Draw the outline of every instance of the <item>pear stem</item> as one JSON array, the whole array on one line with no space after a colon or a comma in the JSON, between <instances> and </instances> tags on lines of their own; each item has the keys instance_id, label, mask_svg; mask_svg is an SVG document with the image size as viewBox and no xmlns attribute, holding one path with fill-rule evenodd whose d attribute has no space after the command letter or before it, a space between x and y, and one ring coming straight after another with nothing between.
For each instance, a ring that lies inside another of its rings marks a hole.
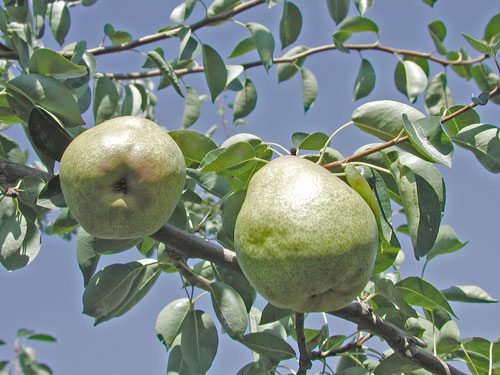
<instances>
[{"instance_id":1,"label":"pear stem","mask_svg":"<svg viewBox=\"0 0 500 375\"><path fill-rule=\"evenodd\" d=\"M295 328L300 357L299 358L299 369L296 375L306 375L308 369L312 368L312 363L310 358L310 354L307 350L306 345L306 340L304 330L304 319L305 315L304 313L296 312L295 315Z\"/></svg>"}]
</instances>

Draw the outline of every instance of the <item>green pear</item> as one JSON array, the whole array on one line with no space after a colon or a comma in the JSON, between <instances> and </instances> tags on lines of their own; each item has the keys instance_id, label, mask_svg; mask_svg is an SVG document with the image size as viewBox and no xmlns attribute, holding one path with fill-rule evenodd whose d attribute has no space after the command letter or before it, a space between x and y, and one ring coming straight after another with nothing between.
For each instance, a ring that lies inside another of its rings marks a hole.
<instances>
[{"instance_id":1,"label":"green pear","mask_svg":"<svg viewBox=\"0 0 500 375\"><path fill-rule=\"evenodd\" d=\"M258 292L272 304L278 307L303 312L316 312L337 310L346 306L362 291L371 276L378 246L378 231L375 218L368 204L350 186L321 166L298 156L284 156L275 159L262 168L252 177L243 203L235 224L235 248L238 261L245 275Z\"/></svg>"},{"instance_id":2,"label":"green pear","mask_svg":"<svg viewBox=\"0 0 500 375\"><path fill-rule=\"evenodd\" d=\"M59 173L61 188L68 207L75 218L86 231L93 236L108 239L122 239L148 236L155 232L169 219L182 193L185 181L186 169L182 152L166 130L149 120L134 116L123 116L106 121L81 133L67 147L61 159Z\"/></svg>"}]
</instances>

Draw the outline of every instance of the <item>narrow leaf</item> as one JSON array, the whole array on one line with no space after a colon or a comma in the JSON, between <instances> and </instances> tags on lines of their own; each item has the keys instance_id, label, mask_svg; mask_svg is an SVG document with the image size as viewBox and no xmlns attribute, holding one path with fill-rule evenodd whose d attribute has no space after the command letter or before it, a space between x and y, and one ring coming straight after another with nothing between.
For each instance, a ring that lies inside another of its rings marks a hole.
<instances>
[{"instance_id":1,"label":"narrow leaf","mask_svg":"<svg viewBox=\"0 0 500 375\"><path fill-rule=\"evenodd\" d=\"M148 58L152 60L159 69L163 77L171 83L177 92L181 97L185 97L183 93L176 74L172 66L157 52L157 51L153 50L147 53Z\"/></svg>"},{"instance_id":2,"label":"narrow leaf","mask_svg":"<svg viewBox=\"0 0 500 375\"><path fill-rule=\"evenodd\" d=\"M350 0L326 0L326 2L330 15L336 24L338 24L344 20L347 16L349 10Z\"/></svg>"},{"instance_id":3,"label":"narrow leaf","mask_svg":"<svg viewBox=\"0 0 500 375\"><path fill-rule=\"evenodd\" d=\"M247 313L245 304L239 294L230 286L222 282L217 281L210 284L210 290L212 302L217 317L227 333L233 338L239 338L243 336L247 326Z\"/></svg>"},{"instance_id":4,"label":"narrow leaf","mask_svg":"<svg viewBox=\"0 0 500 375\"><path fill-rule=\"evenodd\" d=\"M455 301L471 303L495 303L499 301L493 298L486 292L478 286L468 285L463 286L453 286L449 288L445 289L441 291L446 298L450 301Z\"/></svg>"},{"instance_id":5,"label":"narrow leaf","mask_svg":"<svg viewBox=\"0 0 500 375\"><path fill-rule=\"evenodd\" d=\"M454 150L450 139L441 127L441 118L438 116L434 116L428 117L411 122L406 115L403 115L403 124L412 144L416 147L416 149L430 161L440 163L451 168Z\"/></svg>"},{"instance_id":6,"label":"narrow leaf","mask_svg":"<svg viewBox=\"0 0 500 375\"><path fill-rule=\"evenodd\" d=\"M478 160L486 169L492 173L500 173L500 129L494 126L487 124L473 124L461 129L456 136L452 137L453 142L459 146L468 150L472 151Z\"/></svg>"},{"instance_id":7,"label":"narrow leaf","mask_svg":"<svg viewBox=\"0 0 500 375\"><path fill-rule=\"evenodd\" d=\"M253 111L256 105L257 101L257 94L255 86L251 80L247 78L244 83L242 90L237 93L233 107L233 122L241 118L245 117Z\"/></svg>"},{"instance_id":8,"label":"narrow leaf","mask_svg":"<svg viewBox=\"0 0 500 375\"><path fill-rule=\"evenodd\" d=\"M271 66L273 62L273 55L275 44L274 39L271 33L268 28L260 24L256 23L247 23L246 26L250 33L254 41L257 50L264 68L268 71Z\"/></svg>"},{"instance_id":9,"label":"narrow leaf","mask_svg":"<svg viewBox=\"0 0 500 375\"><path fill-rule=\"evenodd\" d=\"M285 1L282 14L280 21L280 38L281 44L283 49L295 42L299 35L302 27L302 15L299 8L295 4L291 2Z\"/></svg>"},{"instance_id":10,"label":"narrow leaf","mask_svg":"<svg viewBox=\"0 0 500 375\"><path fill-rule=\"evenodd\" d=\"M442 308L451 314L455 316L455 315L445 296L430 283L420 278L412 276L402 280L396 284L400 292L408 304L419 306L432 310L437 306Z\"/></svg>"},{"instance_id":11,"label":"narrow leaf","mask_svg":"<svg viewBox=\"0 0 500 375\"><path fill-rule=\"evenodd\" d=\"M318 90L318 84L317 80L315 76L311 71L306 68L301 68L302 80L302 96L305 113L310 109L316 99Z\"/></svg>"},{"instance_id":12,"label":"narrow leaf","mask_svg":"<svg viewBox=\"0 0 500 375\"><path fill-rule=\"evenodd\" d=\"M373 67L370 62L366 59L362 59L361 65L355 83L354 87L354 91L352 100L353 102L370 94L375 86L375 82L376 76Z\"/></svg>"},{"instance_id":13,"label":"narrow leaf","mask_svg":"<svg viewBox=\"0 0 500 375\"><path fill-rule=\"evenodd\" d=\"M183 357L191 371L195 374L205 374L210 367L217 352L218 338L216 329L209 315L202 311L198 310L193 310L187 314L181 328L181 350Z\"/></svg>"},{"instance_id":14,"label":"narrow leaf","mask_svg":"<svg viewBox=\"0 0 500 375\"><path fill-rule=\"evenodd\" d=\"M226 68L222 59L218 53L213 48L208 45L204 44L202 47L203 55L203 62L205 67L204 71L209 90L211 94L212 102L214 102L217 97L224 89L226 85L227 77L227 73Z\"/></svg>"}]
</instances>

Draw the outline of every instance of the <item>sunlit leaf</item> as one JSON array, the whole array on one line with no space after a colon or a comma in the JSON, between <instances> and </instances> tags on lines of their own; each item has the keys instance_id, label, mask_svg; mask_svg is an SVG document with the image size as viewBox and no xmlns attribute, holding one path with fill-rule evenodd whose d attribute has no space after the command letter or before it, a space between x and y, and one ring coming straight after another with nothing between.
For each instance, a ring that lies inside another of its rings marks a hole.
<instances>
[{"instance_id":1,"label":"sunlit leaf","mask_svg":"<svg viewBox=\"0 0 500 375\"><path fill-rule=\"evenodd\" d=\"M318 83L316 77L313 72L305 68L301 68L302 80L302 95L304 110L306 113L314 103L316 99L318 90Z\"/></svg>"},{"instance_id":2,"label":"sunlit leaf","mask_svg":"<svg viewBox=\"0 0 500 375\"><path fill-rule=\"evenodd\" d=\"M227 77L227 73L226 68L222 59L218 53L213 48L208 45L204 44L202 47L203 55L203 61L205 68L204 70L207 83L211 94L212 102L214 102L217 97L224 89L226 85Z\"/></svg>"},{"instance_id":3,"label":"sunlit leaf","mask_svg":"<svg viewBox=\"0 0 500 375\"><path fill-rule=\"evenodd\" d=\"M273 56L275 44L274 39L271 33L268 28L258 23L247 23L246 26L248 30L249 30L254 42L264 68L268 71L273 62Z\"/></svg>"}]
</instances>

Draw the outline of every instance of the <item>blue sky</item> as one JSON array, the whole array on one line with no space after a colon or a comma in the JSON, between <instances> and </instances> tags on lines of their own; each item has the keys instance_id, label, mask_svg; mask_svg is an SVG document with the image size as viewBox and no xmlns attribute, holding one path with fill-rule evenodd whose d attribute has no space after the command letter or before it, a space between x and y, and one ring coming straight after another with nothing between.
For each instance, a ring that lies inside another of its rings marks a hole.
<instances>
[{"instance_id":1,"label":"blue sky","mask_svg":"<svg viewBox=\"0 0 500 375\"><path fill-rule=\"evenodd\" d=\"M40 255L26 268L10 273L0 268L0 282L3 297L0 318L0 338L12 342L17 328L26 328L54 335L59 341L55 344L36 344L40 360L50 365L56 374L85 375L107 375L158 374L165 373L167 356L154 331L154 322L159 311L169 302L185 295L177 275L163 275L148 295L126 315L94 327L92 319L82 314L83 281L76 262L74 241L68 242L54 236L44 237ZM243 127L228 127L230 133L248 132L256 134L266 141L273 141L290 148L290 135L296 131L322 131L328 134L348 121L353 110L364 102L381 99L407 101L396 89L393 82L393 74L396 58L392 55L366 51L362 56L370 59L377 73L376 87L370 96L355 103L351 103L352 89L360 62L358 53L345 54L330 52L308 58L304 66L316 73L319 83L318 100L307 114L303 113L299 77L278 85L275 66L267 74L262 67L249 70L248 75L256 84L258 92L258 107L248 118L249 124ZM486 172L469 152L457 148L453 169L440 168L447 185L447 207L443 221L454 228L460 240L470 242L461 252L437 258L430 263L426 272L427 279L440 289L454 285L480 285L494 298L500 298L500 286L498 282L499 246L495 235L500 221L500 204L498 200L499 177ZM434 10L419 0L378 0L367 16L379 24L381 42L390 46L431 52L433 45L427 30L427 24L439 18L447 25L448 33L445 43L449 49L457 49L465 43L460 33L466 33L480 39L485 24L500 8L495 0L482 0L474 8L468 0L438 1ZM153 33L170 24L169 14L178 1L145 0L139 6L132 0L110 1L98 0L95 6L72 8L72 28L65 43L86 39L91 48L102 41L104 23L111 23L116 29L130 32L134 38ZM500 335L497 318L500 314L500 304L480 305L453 304L462 337L481 336L491 340ZM335 25L328 15L323 1L294 0L303 12L304 24L298 43L313 46L331 43ZM221 333L218 353L209 374L231 374L251 360L249 351L243 350ZM203 29L197 33L203 41L215 47L225 57L246 34L246 30L237 24L230 23L220 27ZM172 89L159 91L156 109L159 123L170 129L179 128L184 103ZM123 52L118 54L98 57L98 72L122 72L139 69L145 59L135 52ZM348 155L362 145L377 140L349 127L334 139L333 147ZM243 22L254 21L265 24L276 32L282 5L269 10L261 6L238 18ZM457 104L468 104L473 93L478 94L479 90L474 83L456 79L455 73L449 72L448 79ZM208 100L202 107L202 116L192 129L204 132L220 120ZM423 262L416 262L406 241L406 260L402 269L403 276L419 275ZM483 122L498 125L499 106L492 104L478 110ZM99 266L138 259L140 254L133 251L103 258ZM208 93L203 75L185 77L185 81L200 93ZM332 318L329 324L340 333L352 332L354 328L351 324ZM179 47L176 39L145 47L144 52L159 45L167 51L167 56ZM6 133L18 141L22 140L19 129L13 128ZM211 312L209 298L201 298L199 307ZM220 128L214 137L219 144L225 139L224 133ZM431 63L431 75L441 72L442 66ZM46 45L58 49L47 30ZM318 319L312 317L306 320L306 327L313 328ZM89 110L85 116L88 125L92 125L92 117ZM419 110L424 108L420 98L415 105ZM0 360L8 354L4 348L0 353ZM282 54L278 41L275 56ZM264 302L260 299L257 307L263 307ZM198 20L197 13L189 21ZM374 40L363 36L361 40Z\"/></svg>"}]
</instances>

